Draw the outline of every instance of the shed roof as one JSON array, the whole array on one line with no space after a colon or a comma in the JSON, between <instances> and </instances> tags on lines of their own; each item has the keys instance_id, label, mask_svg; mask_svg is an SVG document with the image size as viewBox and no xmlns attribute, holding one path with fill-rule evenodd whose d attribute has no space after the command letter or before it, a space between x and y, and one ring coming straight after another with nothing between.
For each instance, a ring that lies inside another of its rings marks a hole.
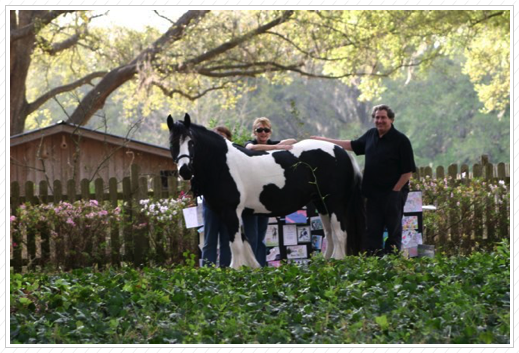
<instances>
[{"instance_id":1,"label":"shed roof","mask_svg":"<svg viewBox=\"0 0 519 353\"><path fill-rule=\"evenodd\" d=\"M20 134L14 135L10 137L10 146L13 147L35 140L63 132L80 136L116 145L121 145L125 144L127 148L140 151L154 154L166 157L171 157L169 149L165 147L144 142L96 130L82 126L71 124L64 121L60 121L55 124L46 127L25 132Z\"/></svg>"}]
</instances>

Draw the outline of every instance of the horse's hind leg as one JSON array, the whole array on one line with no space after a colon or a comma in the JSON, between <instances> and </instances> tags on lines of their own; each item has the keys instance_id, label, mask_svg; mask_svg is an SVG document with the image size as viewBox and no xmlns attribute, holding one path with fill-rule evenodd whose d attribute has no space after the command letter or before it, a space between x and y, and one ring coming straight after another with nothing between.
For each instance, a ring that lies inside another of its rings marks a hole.
<instances>
[{"instance_id":1,"label":"horse's hind leg","mask_svg":"<svg viewBox=\"0 0 519 353\"><path fill-rule=\"evenodd\" d=\"M327 214L320 214L320 217L322 222L326 240L327 241L327 245L325 255L324 255L326 259L329 259L332 255L334 248L334 244L333 235L330 218Z\"/></svg>"},{"instance_id":2,"label":"horse's hind leg","mask_svg":"<svg viewBox=\"0 0 519 353\"><path fill-rule=\"evenodd\" d=\"M337 259L343 259L346 255L347 234L345 230L342 230L341 223L338 219L336 214L332 212L332 216L330 217L330 221L333 234L334 244L333 252L331 255L332 258Z\"/></svg>"}]
</instances>

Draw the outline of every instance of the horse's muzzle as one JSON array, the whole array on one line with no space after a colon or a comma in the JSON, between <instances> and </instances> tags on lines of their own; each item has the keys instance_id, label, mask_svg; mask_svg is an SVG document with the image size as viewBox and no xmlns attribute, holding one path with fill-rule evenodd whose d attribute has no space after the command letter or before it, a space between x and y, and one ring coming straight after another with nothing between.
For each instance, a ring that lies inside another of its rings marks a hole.
<instances>
[{"instance_id":1,"label":"horse's muzzle","mask_svg":"<svg viewBox=\"0 0 519 353\"><path fill-rule=\"evenodd\" d=\"M190 167L186 165L183 165L179 170L179 174L183 180L189 180L191 179L193 174Z\"/></svg>"}]
</instances>

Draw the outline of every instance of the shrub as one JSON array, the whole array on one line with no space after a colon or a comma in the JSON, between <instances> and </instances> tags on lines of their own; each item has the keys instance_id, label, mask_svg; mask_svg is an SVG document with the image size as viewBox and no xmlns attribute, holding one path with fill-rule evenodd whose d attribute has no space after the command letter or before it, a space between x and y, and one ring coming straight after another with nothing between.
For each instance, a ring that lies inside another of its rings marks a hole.
<instances>
[{"instance_id":1,"label":"shrub","mask_svg":"<svg viewBox=\"0 0 519 353\"><path fill-rule=\"evenodd\" d=\"M230 270L191 266L110 269L101 272L85 269L57 274L28 273L11 275L10 298L10 342L24 344L147 344L151 343L210 344L447 344L510 344L510 244L503 241L492 253L478 252L465 256L405 259L399 256L373 257L351 256L341 260L325 261L322 256L313 257L308 266L289 264L276 268Z\"/></svg>"},{"instance_id":2,"label":"shrub","mask_svg":"<svg viewBox=\"0 0 519 353\"><path fill-rule=\"evenodd\" d=\"M158 263L178 262L182 262L182 255L184 246L183 229L185 228L183 224L183 209L194 205L194 201L188 194L182 193L178 198L169 198L157 200L144 199L139 202L141 207L139 211L137 224L133 226L137 228L146 228L146 232L149 243L149 251L147 255L149 260L155 259ZM165 261L169 257L169 261Z\"/></svg>"},{"instance_id":3,"label":"shrub","mask_svg":"<svg viewBox=\"0 0 519 353\"><path fill-rule=\"evenodd\" d=\"M22 204L18 210L16 216L11 217L11 232L13 236L13 247L21 246L16 241L24 243L28 233L37 234L48 232L56 250L56 256L55 261L56 265L62 265L66 268L75 268L90 265L95 261L100 262L104 261L107 255L106 250L106 229L121 219L119 207L113 208L108 202L100 203L95 200L85 201L81 200L73 203L63 202L40 205Z\"/></svg>"}]
</instances>

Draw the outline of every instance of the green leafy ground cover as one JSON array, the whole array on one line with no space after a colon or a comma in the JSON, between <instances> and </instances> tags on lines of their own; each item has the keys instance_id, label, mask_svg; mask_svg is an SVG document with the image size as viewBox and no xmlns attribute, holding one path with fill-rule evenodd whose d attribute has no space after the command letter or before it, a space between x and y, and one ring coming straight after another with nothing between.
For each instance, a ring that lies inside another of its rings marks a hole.
<instances>
[{"instance_id":1,"label":"green leafy ground cover","mask_svg":"<svg viewBox=\"0 0 519 353\"><path fill-rule=\"evenodd\" d=\"M110 269L101 272L87 269L57 274L10 274L11 343L98 343L102 344L139 343L263 343L331 343L335 344L364 343L510 343L510 253L508 244L500 244L492 253L475 253L469 256L406 259L394 256L382 258L349 257L342 261L325 261L317 256L306 268L288 264L278 268L227 270L187 266L170 268Z\"/></svg>"}]
</instances>

